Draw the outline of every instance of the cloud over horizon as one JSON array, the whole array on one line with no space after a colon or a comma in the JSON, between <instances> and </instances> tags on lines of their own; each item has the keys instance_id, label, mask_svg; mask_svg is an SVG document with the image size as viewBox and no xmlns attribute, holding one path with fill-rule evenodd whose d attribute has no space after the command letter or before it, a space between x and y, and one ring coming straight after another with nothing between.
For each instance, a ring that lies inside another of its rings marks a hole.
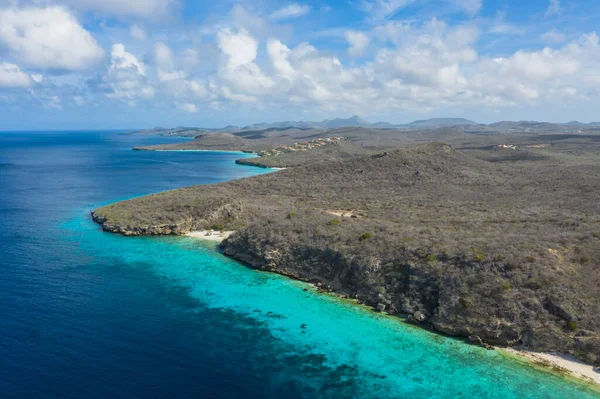
<instances>
[{"instance_id":1,"label":"cloud over horizon","mask_svg":"<svg viewBox=\"0 0 600 399\"><path fill-rule=\"evenodd\" d=\"M363 116L398 121L430 115L475 117L482 114L486 119L539 118L552 108L549 118L592 119L600 88L600 44L593 26L581 26L579 31L549 20L533 26L531 20L513 21L507 10L496 10L486 17L488 5L480 0L439 0L440 10L448 10L438 18L427 14L427 4L416 0L373 0L340 9L330 2L326 8L316 4L261 2L251 7L239 3L215 13L214 9L196 10L197 15L186 15L188 4L182 0L160 0L121 2L92 0L0 1L0 96L9 100L0 103L0 114L4 110L39 108L42 114L65 119L81 108L91 112L125 112L151 125L203 116L209 125L252 121L359 114ZM557 1L541 4L536 15L550 17L560 12L563 19L571 16ZM519 26L518 41L510 26ZM309 21L300 17L310 14ZM507 28L494 28L495 23Z\"/></svg>"}]
</instances>

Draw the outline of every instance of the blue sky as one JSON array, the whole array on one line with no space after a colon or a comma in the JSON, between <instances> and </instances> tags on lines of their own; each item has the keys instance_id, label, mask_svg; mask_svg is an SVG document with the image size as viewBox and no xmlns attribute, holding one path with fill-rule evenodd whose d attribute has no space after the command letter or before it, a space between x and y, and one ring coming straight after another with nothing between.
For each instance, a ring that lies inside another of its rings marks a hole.
<instances>
[{"instance_id":1,"label":"blue sky","mask_svg":"<svg viewBox=\"0 0 600 399\"><path fill-rule=\"evenodd\" d=\"M232 124L243 125L263 121L294 120L316 120L357 114L371 121L403 122L430 117L464 117L483 122L503 120L591 121L600 120L596 112L600 91L600 46L596 29L600 11L595 0L453 0L251 1L134 0L0 0L0 130L136 128L179 125L217 127Z\"/></svg>"}]
</instances>

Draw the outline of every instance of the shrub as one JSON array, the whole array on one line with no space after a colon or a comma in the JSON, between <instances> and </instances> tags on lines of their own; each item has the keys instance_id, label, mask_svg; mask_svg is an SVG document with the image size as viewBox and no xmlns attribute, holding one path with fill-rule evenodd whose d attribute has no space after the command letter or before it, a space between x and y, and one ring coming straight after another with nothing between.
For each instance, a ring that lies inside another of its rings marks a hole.
<instances>
[{"instance_id":1,"label":"shrub","mask_svg":"<svg viewBox=\"0 0 600 399\"><path fill-rule=\"evenodd\" d=\"M372 235L371 233L366 232L362 234L359 239L361 240L359 241L365 241L370 239Z\"/></svg>"},{"instance_id":2,"label":"shrub","mask_svg":"<svg viewBox=\"0 0 600 399\"><path fill-rule=\"evenodd\" d=\"M221 224L213 224L211 227L212 230L221 231L225 229L225 227Z\"/></svg>"},{"instance_id":3,"label":"shrub","mask_svg":"<svg viewBox=\"0 0 600 399\"><path fill-rule=\"evenodd\" d=\"M436 255L434 254L428 254L426 258L428 262L435 262L437 259Z\"/></svg>"},{"instance_id":4,"label":"shrub","mask_svg":"<svg viewBox=\"0 0 600 399\"><path fill-rule=\"evenodd\" d=\"M530 255L525 257L525 261L528 263L534 263L536 261L536 257Z\"/></svg>"},{"instance_id":5,"label":"shrub","mask_svg":"<svg viewBox=\"0 0 600 399\"><path fill-rule=\"evenodd\" d=\"M494 257L494 261L498 262L502 262L506 260L506 257L504 255L500 254L496 254Z\"/></svg>"},{"instance_id":6,"label":"shrub","mask_svg":"<svg viewBox=\"0 0 600 399\"><path fill-rule=\"evenodd\" d=\"M502 287L505 291L509 291L511 288L510 284L508 282L504 282L503 284L502 282Z\"/></svg>"},{"instance_id":7,"label":"shrub","mask_svg":"<svg viewBox=\"0 0 600 399\"><path fill-rule=\"evenodd\" d=\"M569 323L568 321L567 328L571 331L576 331L577 329L577 325L574 321L570 321Z\"/></svg>"},{"instance_id":8,"label":"shrub","mask_svg":"<svg viewBox=\"0 0 600 399\"><path fill-rule=\"evenodd\" d=\"M470 306L470 301L466 298L462 296L459 299L459 301L462 307L466 309L468 309Z\"/></svg>"},{"instance_id":9,"label":"shrub","mask_svg":"<svg viewBox=\"0 0 600 399\"><path fill-rule=\"evenodd\" d=\"M340 223L338 219L333 219L327 223L329 224L327 225L336 226L340 224L338 223Z\"/></svg>"},{"instance_id":10,"label":"shrub","mask_svg":"<svg viewBox=\"0 0 600 399\"><path fill-rule=\"evenodd\" d=\"M296 212L290 212L286 217L287 219L291 219L297 215Z\"/></svg>"},{"instance_id":11,"label":"shrub","mask_svg":"<svg viewBox=\"0 0 600 399\"><path fill-rule=\"evenodd\" d=\"M579 260L579 263L583 265L591 262L591 258L588 256L584 256L586 255L582 256L581 256Z\"/></svg>"}]
</instances>

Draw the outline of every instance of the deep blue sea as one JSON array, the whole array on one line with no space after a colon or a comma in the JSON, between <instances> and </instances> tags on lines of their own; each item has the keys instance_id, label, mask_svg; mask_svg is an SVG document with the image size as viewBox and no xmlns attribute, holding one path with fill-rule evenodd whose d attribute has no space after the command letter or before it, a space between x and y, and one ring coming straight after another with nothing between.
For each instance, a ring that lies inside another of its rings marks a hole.
<instances>
[{"instance_id":1,"label":"deep blue sea","mask_svg":"<svg viewBox=\"0 0 600 399\"><path fill-rule=\"evenodd\" d=\"M102 232L89 218L89 212L97 206L132 197L193 184L207 184L269 172L262 169L234 164L240 154L209 152L131 152L131 146L183 141L177 138L123 135L116 132L72 132L0 133L0 398L487 398L599 398L599 394L580 384L507 357L498 351L488 351L456 340L433 334L334 297L319 294L302 283L271 274L251 270L219 254L214 243L183 237L123 237Z\"/></svg>"}]
</instances>

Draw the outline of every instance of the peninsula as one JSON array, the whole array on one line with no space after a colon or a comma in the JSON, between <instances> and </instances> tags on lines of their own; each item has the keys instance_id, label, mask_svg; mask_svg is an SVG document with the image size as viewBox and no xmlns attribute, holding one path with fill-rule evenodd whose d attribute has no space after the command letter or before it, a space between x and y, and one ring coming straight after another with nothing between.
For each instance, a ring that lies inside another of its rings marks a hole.
<instances>
[{"instance_id":1,"label":"peninsula","mask_svg":"<svg viewBox=\"0 0 600 399\"><path fill-rule=\"evenodd\" d=\"M349 137L335 145L349 144L363 152L327 160L318 159L326 146L302 154L314 154L295 167L275 173L213 185L194 186L120 202L95 210L91 216L107 231L129 235L180 235L203 230L235 231L220 244L224 253L254 268L278 273L316 284L390 314L406 315L411 321L447 334L467 338L475 343L528 348L532 350L569 353L586 362L600 363L600 200L600 135L506 135L483 138L447 136L452 145L437 143L418 144L400 135L387 133L383 149L332 129L319 137ZM402 143L402 149L388 149L393 141ZM371 141L385 136L384 132L368 137ZM251 139L241 139L241 150Z\"/></svg>"}]
</instances>

